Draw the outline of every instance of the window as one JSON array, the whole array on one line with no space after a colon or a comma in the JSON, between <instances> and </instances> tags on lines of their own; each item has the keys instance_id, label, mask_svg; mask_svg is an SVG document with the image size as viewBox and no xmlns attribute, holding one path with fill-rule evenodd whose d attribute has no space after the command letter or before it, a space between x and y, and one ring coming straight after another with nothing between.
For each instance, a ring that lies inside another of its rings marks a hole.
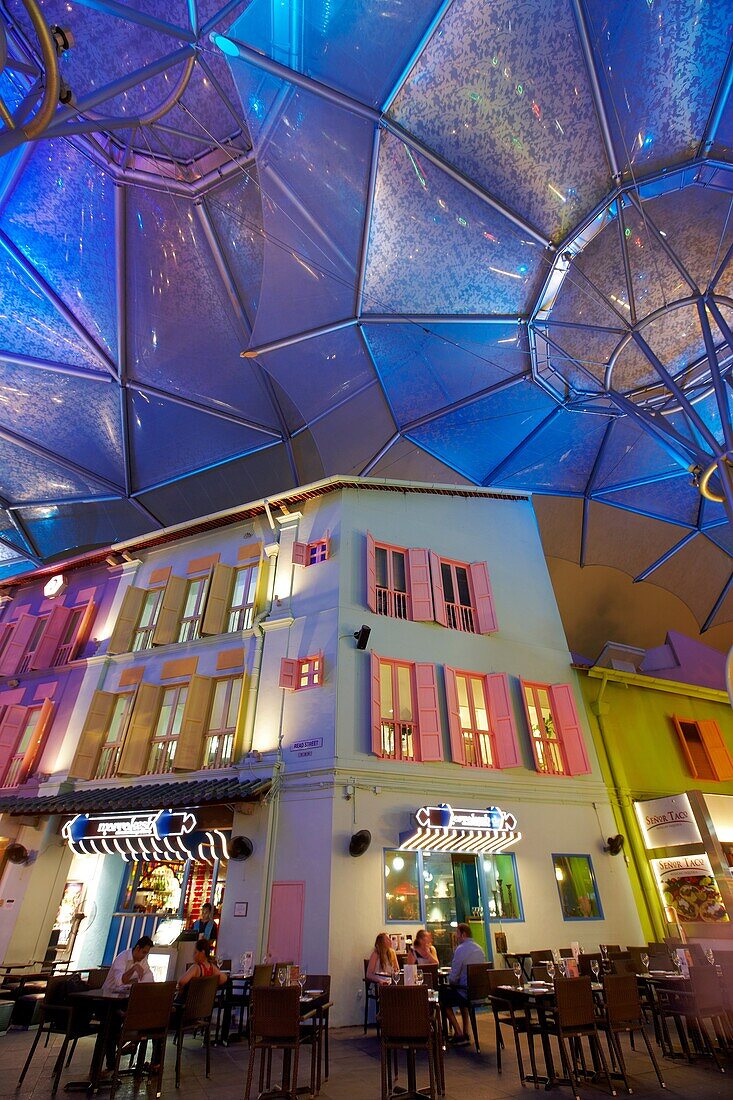
<instances>
[{"instance_id":1,"label":"window","mask_svg":"<svg viewBox=\"0 0 733 1100\"><path fill-rule=\"evenodd\" d=\"M258 560L250 564L236 570L235 574L231 600L228 616L228 633L250 629L253 623L259 564Z\"/></svg>"},{"instance_id":2,"label":"window","mask_svg":"<svg viewBox=\"0 0 733 1100\"><path fill-rule=\"evenodd\" d=\"M57 666L66 664L72 659L78 640L77 635L86 607L80 607L72 609L66 626L61 636L58 648L53 658L52 665Z\"/></svg>"},{"instance_id":3,"label":"window","mask_svg":"<svg viewBox=\"0 0 733 1100\"><path fill-rule=\"evenodd\" d=\"M372 752L383 758L407 761L435 761L443 759L442 733L440 725L435 668L432 664L412 663L382 658L371 652L372 704Z\"/></svg>"},{"instance_id":4,"label":"window","mask_svg":"<svg viewBox=\"0 0 733 1100\"><path fill-rule=\"evenodd\" d=\"M507 674L481 674L455 670L447 666L444 670L452 758L454 762L465 766L489 768L508 768L522 765Z\"/></svg>"},{"instance_id":5,"label":"window","mask_svg":"<svg viewBox=\"0 0 733 1100\"><path fill-rule=\"evenodd\" d=\"M687 766L692 776L699 779L720 781L733 779L733 761L717 723L711 720L694 721L673 716L673 721Z\"/></svg>"},{"instance_id":6,"label":"window","mask_svg":"<svg viewBox=\"0 0 733 1100\"><path fill-rule=\"evenodd\" d=\"M564 920L601 920L603 916L590 856L586 855L552 855L554 872Z\"/></svg>"},{"instance_id":7,"label":"window","mask_svg":"<svg viewBox=\"0 0 733 1100\"><path fill-rule=\"evenodd\" d=\"M132 701L135 694L131 692L118 695L113 702L110 720L102 745L99 761L96 769L95 778L100 779L109 778L116 775L119 758L123 743Z\"/></svg>"},{"instance_id":8,"label":"window","mask_svg":"<svg viewBox=\"0 0 733 1100\"><path fill-rule=\"evenodd\" d=\"M215 680L212 702L204 748L203 768L219 768L228 766L232 762L236 729L242 686L242 676Z\"/></svg>"},{"instance_id":9,"label":"window","mask_svg":"<svg viewBox=\"0 0 733 1100\"><path fill-rule=\"evenodd\" d=\"M405 551L377 545L375 549L376 583L376 613L402 619L409 618Z\"/></svg>"},{"instance_id":10,"label":"window","mask_svg":"<svg viewBox=\"0 0 733 1100\"><path fill-rule=\"evenodd\" d=\"M205 597L209 579L209 574L199 577L193 578L188 581L180 623L178 637L179 642L193 641L200 637L200 622L204 607Z\"/></svg>"},{"instance_id":11,"label":"window","mask_svg":"<svg viewBox=\"0 0 733 1100\"><path fill-rule=\"evenodd\" d=\"M41 748L46 731L49 725L53 704L48 698L42 705L29 708L17 705L8 706L0 730L0 742L4 767L0 766L3 776L1 787L13 787L22 784L32 773Z\"/></svg>"},{"instance_id":12,"label":"window","mask_svg":"<svg viewBox=\"0 0 733 1100\"><path fill-rule=\"evenodd\" d=\"M163 588L149 590L144 594L140 616L134 632L132 644L132 652L138 652L152 648L152 640L158 618L164 592Z\"/></svg>"},{"instance_id":13,"label":"window","mask_svg":"<svg viewBox=\"0 0 733 1100\"><path fill-rule=\"evenodd\" d=\"M33 656L37 648L43 634L48 619L48 615L37 619L23 655L17 667L17 672L26 672L30 667Z\"/></svg>"},{"instance_id":14,"label":"window","mask_svg":"<svg viewBox=\"0 0 733 1100\"><path fill-rule=\"evenodd\" d=\"M524 917L515 857L512 853L483 856L483 860L490 918L500 921L523 921Z\"/></svg>"},{"instance_id":15,"label":"window","mask_svg":"<svg viewBox=\"0 0 733 1100\"><path fill-rule=\"evenodd\" d=\"M302 658L291 659L285 658L281 660L281 666L279 686L292 690L298 690L313 687L321 686L323 682L323 654L319 653Z\"/></svg>"},{"instance_id":16,"label":"window","mask_svg":"<svg viewBox=\"0 0 733 1100\"><path fill-rule=\"evenodd\" d=\"M463 742L463 752L465 763L469 766L489 768L494 766L495 757L489 725L488 709L482 676L456 673L456 683L460 720L460 726Z\"/></svg>"},{"instance_id":17,"label":"window","mask_svg":"<svg viewBox=\"0 0 733 1100\"><path fill-rule=\"evenodd\" d=\"M146 770L148 774L166 773L172 770L179 735L188 691L188 685L182 684L165 688L162 694L162 700L154 732L150 745L150 752Z\"/></svg>"},{"instance_id":18,"label":"window","mask_svg":"<svg viewBox=\"0 0 733 1100\"><path fill-rule=\"evenodd\" d=\"M453 563L441 561L440 565L448 628L475 633L474 613L467 567Z\"/></svg>"},{"instance_id":19,"label":"window","mask_svg":"<svg viewBox=\"0 0 733 1100\"><path fill-rule=\"evenodd\" d=\"M386 850L384 854L385 894L385 921L406 921L417 922L421 921L420 902L420 887L417 852Z\"/></svg>"},{"instance_id":20,"label":"window","mask_svg":"<svg viewBox=\"0 0 733 1100\"><path fill-rule=\"evenodd\" d=\"M293 564L306 567L317 564L328 559L330 554L330 539L325 537L308 543L295 542L293 546Z\"/></svg>"},{"instance_id":21,"label":"window","mask_svg":"<svg viewBox=\"0 0 733 1100\"><path fill-rule=\"evenodd\" d=\"M567 684L546 685L522 681L522 693L537 771L542 774L555 775L574 775L590 773L591 769L571 685Z\"/></svg>"}]
</instances>

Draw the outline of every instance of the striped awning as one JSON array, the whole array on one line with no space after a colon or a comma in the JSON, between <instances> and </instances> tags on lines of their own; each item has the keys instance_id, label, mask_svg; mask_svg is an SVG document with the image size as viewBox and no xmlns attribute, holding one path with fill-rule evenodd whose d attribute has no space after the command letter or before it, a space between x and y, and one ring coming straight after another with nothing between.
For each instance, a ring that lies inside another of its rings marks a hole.
<instances>
[{"instance_id":1,"label":"striped awning","mask_svg":"<svg viewBox=\"0 0 733 1100\"><path fill-rule=\"evenodd\" d=\"M228 858L230 830L200 827L194 810L177 811L169 809L149 812L131 812L116 814L79 814L65 823L61 831L70 849L77 855L116 854L128 862L148 860L194 860L209 863Z\"/></svg>"},{"instance_id":2,"label":"striped awning","mask_svg":"<svg viewBox=\"0 0 733 1100\"><path fill-rule=\"evenodd\" d=\"M415 827L401 834L399 848L403 850L421 850L481 854L497 853L505 850L517 843L521 838L514 815L495 807L479 810L454 809L445 803L437 807L421 807L415 815Z\"/></svg>"}]
</instances>

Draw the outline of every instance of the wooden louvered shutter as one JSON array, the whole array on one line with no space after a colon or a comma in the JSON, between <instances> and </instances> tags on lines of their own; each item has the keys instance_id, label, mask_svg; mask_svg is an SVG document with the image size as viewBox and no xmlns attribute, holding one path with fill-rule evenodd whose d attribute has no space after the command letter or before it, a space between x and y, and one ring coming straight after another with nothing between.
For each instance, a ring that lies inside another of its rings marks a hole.
<instances>
[{"instance_id":1,"label":"wooden louvered shutter","mask_svg":"<svg viewBox=\"0 0 733 1100\"><path fill-rule=\"evenodd\" d=\"M36 625L37 617L29 614L21 614L16 622L10 639L5 647L0 665L0 675L9 676L14 675L26 651Z\"/></svg>"},{"instance_id":2,"label":"wooden louvered shutter","mask_svg":"<svg viewBox=\"0 0 733 1100\"><path fill-rule=\"evenodd\" d=\"M292 559L293 565L303 566L304 567L308 565L308 544L303 542L293 542Z\"/></svg>"},{"instance_id":3,"label":"wooden louvered shutter","mask_svg":"<svg viewBox=\"0 0 733 1100\"><path fill-rule=\"evenodd\" d=\"M408 586L410 595L411 617L412 621L433 621L433 611L429 557L427 549L412 548L407 550L408 572L409 579Z\"/></svg>"},{"instance_id":4,"label":"wooden louvered shutter","mask_svg":"<svg viewBox=\"0 0 733 1100\"><path fill-rule=\"evenodd\" d=\"M733 780L733 762L717 723L713 720L700 720L697 724L705 748L711 763L714 773L719 781Z\"/></svg>"},{"instance_id":5,"label":"wooden louvered shutter","mask_svg":"<svg viewBox=\"0 0 733 1100\"><path fill-rule=\"evenodd\" d=\"M279 687L294 691L297 686L298 675L300 662L296 659L282 658L280 664Z\"/></svg>"},{"instance_id":6,"label":"wooden louvered shutter","mask_svg":"<svg viewBox=\"0 0 733 1100\"><path fill-rule=\"evenodd\" d=\"M419 759L424 762L439 761L444 759L435 666L429 663L416 663L414 667L415 673L416 697L418 720L419 746Z\"/></svg>"},{"instance_id":7,"label":"wooden louvered shutter","mask_svg":"<svg viewBox=\"0 0 733 1100\"><path fill-rule=\"evenodd\" d=\"M457 687L456 672L452 667L444 666L444 672L451 752L452 761L461 765L466 765L465 744L461 727L460 710Z\"/></svg>"},{"instance_id":8,"label":"wooden louvered shutter","mask_svg":"<svg viewBox=\"0 0 733 1100\"><path fill-rule=\"evenodd\" d=\"M381 695L381 686L380 671L381 665L380 658L372 651L370 655L371 713L371 751L379 757L384 757L382 734Z\"/></svg>"},{"instance_id":9,"label":"wooden louvered shutter","mask_svg":"<svg viewBox=\"0 0 733 1100\"><path fill-rule=\"evenodd\" d=\"M556 684L549 688L550 702L567 767L567 774L571 775L588 774L591 770L581 726L571 686L567 684Z\"/></svg>"},{"instance_id":10,"label":"wooden louvered shutter","mask_svg":"<svg viewBox=\"0 0 733 1100\"><path fill-rule=\"evenodd\" d=\"M115 704L118 697L114 692L96 691L92 698L81 733L77 747L69 772L70 777L88 780L94 778L102 745L109 729Z\"/></svg>"},{"instance_id":11,"label":"wooden louvered shutter","mask_svg":"<svg viewBox=\"0 0 733 1100\"><path fill-rule=\"evenodd\" d=\"M20 705L10 705L7 710L0 726L0 784L4 778L10 761L14 754L20 738L27 716L28 708Z\"/></svg>"},{"instance_id":12,"label":"wooden louvered shutter","mask_svg":"<svg viewBox=\"0 0 733 1100\"><path fill-rule=\"evenodd\" d=\"M154 731L160 709L161 689L156 685L141 683L138 687L130 721L118 764L118 774L138 776L144 774L147 763L150 739Z\"/></svg>"},{"instance_id":13,"label":"wooden louvered shutter","mask_svg":"<svg viewBox=\"0 0 733 1100\"><path fill-rule=\"evenodd\" d=\"M476 632L483 634L496 632L498 628L490 579L486 562L477 562L469 565L468 570L471 583L476 619Z\"/></svg>"},{"instance_id":14,"label":"wooden louvered shutter","mask_svg":"<svg viewBox=\"0 0 733 1100\"><path fill-rule=\"evenodd\" d=\"M157 620L152 639L153 645L165 645L178 641L179 627L188 588L188 582L186 578L171 575L165 587Z\"/></svg>"},{"instance_id":15,"label":"wooden louvered shutter","mask_svg":"<svg viewBox=\"0 0 733 1100\"><path fill-rule=\"evenodd\" d=\"M216 564L213 569L201 625L201 634L206 635L215 635L227 633L228 619L235 573L235 568L222 564Z\"/></svg>"},{"instance_id":16,"label":"wooden louvered shutter","mask_svg":"<svg viewBox=\"0 0 733 1100\"><path fill-rule=\"evenodd\" d=\"M146 590L131 585L124 594L118 616L110 638L107 653L113 655L131 652L133 637L141 615L143 604L147 594Z\"/></svg>"},{"instance_id":17,"label":"wooden louvered shutter","mask_svg":"<svg viewBox=\"0 0 733 1100\"><path fill-rule=\"evenodd\" d=\"M522 764L512 704L508 676L503 673L486 675L485 680L495 751L495 764L498 769L518 767Z\"/></svg>"},{"instance_id":18,"label":"wooden louvered shutter","mask_svg":"<svg viewBox=\"0 0 733 1100\"><path fill-rule=\"evenodd\" d=\"M543 773L544 769L538 756L536 740L533 730L531 718L527 700L525 681L520 678L520 687L524 712L525 714L534 760L535 768L538 773Z\"/></svg>"},{"instance_id":19,"label":"wooden louvered shutter","mask_svg":"<svg viewBox=\"0 0 733 1100\"><path fill-rule=\"evenodd\" d=\"M85 606L74 637L69 654L68 661L71 661L75 659L80 649L85 643L89 635L95 611L95 603L90 599Z\"/></svg>"},{"instance_id":20,"label":"wooden louvered shutter","mask_svg":"<svg viewBox=\"0 0 733 1100\"><path fill-rule=\"evenodd\" d=\"M367 605L369 610L376 613L376 567L375 540L371 534L367 532L367 574L366 578L367 588Z\"/></svg>"},{"instance_id":21,"label":"wooden louvered shutter","mask_svg":"<svg viewBox=\"0 0 733 1100\"><path fill-rule=\"evenodd\" d=\"M173 765L176 771L196 771L200 765L210 709L212 678L194 675L189 682Z\"/></svg>"},{"instance_id":22,"label":"wooden louvered shutter","mask_svg":"<svg viewBox=\"0 0 733 1100\"><path fill-rule=\"evenodd\" d=\"M53 608L47 620L40 639L28 667L33 670L46 669L52 667L55 656L72 614L72 609L60 604Z\"/></svg>"},{"instance_id":23,"label":"wooden louvered shutter","mask_svg":"<svg viewBox=\"0 0 733 1100\"><path fill-rule=\"evenodd\" d=\"M18 775L18 785L22 784L31 774L42 752L46 736L50 726L54 707L53 700L46 698L42 705L38 721L32 735L31 740L26 749Z\"/></svg>"},{"instance_id":24,"label":"wooden louvered shutter","mask_svg":"<svg viewBox=\"0 0 733 1100\"><path fill-rule=\"evenodd\" d=\"M429 555L432 585L432 590L434 613L434 617L436 622L443 626L447 626L447 617L440 559L436 553L430 551Z\"/></svg>"}]
</instances>

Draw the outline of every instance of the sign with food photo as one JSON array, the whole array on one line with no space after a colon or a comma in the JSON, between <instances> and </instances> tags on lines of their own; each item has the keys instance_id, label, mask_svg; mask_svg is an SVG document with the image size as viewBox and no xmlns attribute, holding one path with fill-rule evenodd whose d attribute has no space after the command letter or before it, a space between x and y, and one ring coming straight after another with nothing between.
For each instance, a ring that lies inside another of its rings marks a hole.
<instances>
[{"instance_id":1,"label":"sign with food photo","mask_svg":"<svg viewBox=\"0 0 733 1100\"><path fill-rule=\"evenodd\" d=\"M709 860L704 854L686 857L652 860L662 897L665 906L675 910L679 924L696 922L722 923L730 920L717 886Z\"/></svg>"}]
</instances>

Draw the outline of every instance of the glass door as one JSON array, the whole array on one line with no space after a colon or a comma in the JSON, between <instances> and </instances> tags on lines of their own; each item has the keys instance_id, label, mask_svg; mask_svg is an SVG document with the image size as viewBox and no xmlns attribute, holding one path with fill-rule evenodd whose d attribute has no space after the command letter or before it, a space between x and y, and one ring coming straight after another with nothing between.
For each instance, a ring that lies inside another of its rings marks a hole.
<instances>
[{"instance_id":1,"label":"glass door","mask_svg":"<svg viewBox=\"0 0 733 1100\"><path fill-rule=\"evenodd\" d=\"M456 928L458 923L464 922L470 925L475 940L487 953L487 939L484 918L484 906L476 856L456 853L423 852L423 870L426 928L432 933L434 945L441 965L450 965L456 945Z\"/></svg>"}]
</instances>

